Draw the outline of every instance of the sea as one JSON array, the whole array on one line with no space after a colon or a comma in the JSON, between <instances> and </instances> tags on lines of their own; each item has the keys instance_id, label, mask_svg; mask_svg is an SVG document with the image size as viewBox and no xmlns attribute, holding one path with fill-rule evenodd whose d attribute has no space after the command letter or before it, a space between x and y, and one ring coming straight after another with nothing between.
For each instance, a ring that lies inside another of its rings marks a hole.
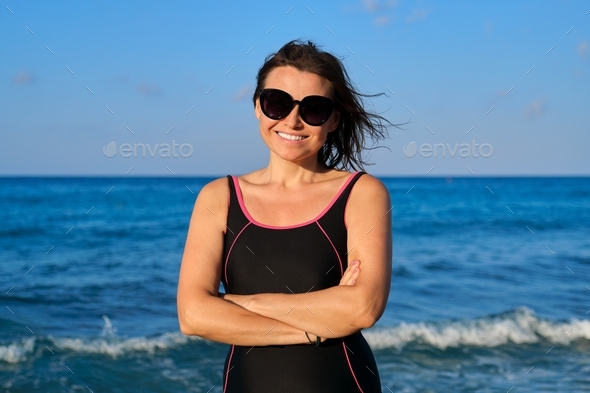
<instances>
[{"instance_id":1,"label":"sea","mask_svg":"<svg viewBox=\"0 0 590 393\"><path fill-rule=\"evenodd\" d=\"M389 190L393 207L393 272L388 307L379 322L362 332L376 357L383 392L511 392L590 392L590 177L379 177ZM180 333L176 305L178 275L192 209L200 189L214 177L1 177L0 186L0 392L222 392L223 364L230 345Z\"/></svg>"}]
</instances>

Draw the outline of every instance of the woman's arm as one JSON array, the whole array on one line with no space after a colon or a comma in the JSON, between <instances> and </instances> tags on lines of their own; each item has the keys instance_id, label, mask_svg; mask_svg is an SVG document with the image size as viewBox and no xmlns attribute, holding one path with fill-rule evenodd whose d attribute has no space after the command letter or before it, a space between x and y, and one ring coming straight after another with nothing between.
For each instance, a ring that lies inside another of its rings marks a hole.
<instances>
[{"instance_id":1,"label":"woman's arm","mask_svg":"<svg viewBox=\"0 0 590 393\"><path fill-rule=\"evenodd\" d=\"M177 298L177 306L180 329L185 335L196 335L214 341L230 344L247 346L284 345L308 342L304 331L274 319L256 314L217 296L220 280L224 231L227 220L229 189L227 178L221 178L206 185L198 195L190 222L187 238L180 270ZM315 335L310 335L311 340L315 339Z\"/></svg>"},{"instance_id":2,"label":"woman's arm","mask_svg":"<svg viewBox=\"0 0 590 393\"><path fill-rule=\"evenodd\" d=\"M195 305L184 308L180 324L182 333L189 335L196 335L209 340L233 345L250 346L283 345L309 343L305 332L279 321L256 314L228 301L211 294L205 294L193 297ZM310 339L314 340L315 336L310 333Z\"/></svg>"},{"instance_id":3,"label":"woman's arm","mask_svg":"<svg viewBox=\"0 0 590 393\"><path fill-rule=\"evenodd\" d=\"M304 294L277 294L265 293L246 296L231 295L227 298L260 315L275 319L305 331L324 337L333 338L346 336L359 330L373 326L383 313L388 299L391 281L392 257L392 210L388 191L381 181L369 175L363 175L354 186L347 204L345 218L348 231L349 267L354 259L362 261L362 272L354 285L341 285Z\"/></svg>"},{"instance_id":4,"label":"woman's arm","mask_svg":"<svg viewBox=\"0 0 590 393\"><path fill-rule=\"evenodd\" d=\"M362 329L364 326L360 324L355 324L347 326L343 325L341 317L339 323L331 326L326 325L322 334L311 330L316 328L315 326L305 327L307 322L304 315L295 315L300 313L293 313L290 319L286 316L297 310L296 309L298 301L302 301L299 308L307 311L313 315L317 314L311 309L319 310L314 306L309 306L314 303L314 299L310 299L309 294L320 295L320 302L330 302L330 296L336 296L340 304L346 305L346 299L336 293L333 289L338 288L352 288L360 272L358 264L349 266L343 276L339 286L304 294L288 294L266 293L247 295L225 294L220 294L224 299L259 315L265 315L282 321L287 320L291 323L295 324L298 328L309 332L311 338L311 333L320 335L323 341L327 338L333 338L344 337ZM334 306L328 310L331 315L337 315L338 311ZM287 313L281 314L280 309L288 309ZM349 310L350 315L355 315L353 311ZM355 321L354 317L350 320Z\"/></svg>"}]
</instances>

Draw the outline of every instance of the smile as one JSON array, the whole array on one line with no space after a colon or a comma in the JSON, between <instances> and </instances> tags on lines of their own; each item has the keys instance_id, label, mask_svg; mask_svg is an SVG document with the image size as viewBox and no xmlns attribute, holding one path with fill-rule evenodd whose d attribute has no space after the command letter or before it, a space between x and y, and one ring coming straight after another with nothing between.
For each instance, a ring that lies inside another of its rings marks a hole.
<instances>
[{"instance_id":1,"label":"smile","mask_svg":"<svg viewBox=\"0 0 590 393\"><path fill-rule=\"evenodd\" d=\"M307 138L307 136L296 136L283 133L279 132L275 132L282 138L288 140L295 141L299 141Z\"/></svg>"}]
</instances>

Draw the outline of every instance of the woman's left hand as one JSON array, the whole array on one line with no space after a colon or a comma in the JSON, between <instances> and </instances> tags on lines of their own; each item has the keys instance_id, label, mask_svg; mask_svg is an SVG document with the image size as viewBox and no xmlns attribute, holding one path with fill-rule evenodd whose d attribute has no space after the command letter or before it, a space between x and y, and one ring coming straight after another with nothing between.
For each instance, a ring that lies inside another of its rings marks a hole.
<instances>
[{"instance_id":1,"label":"woman's left hand","mask_svg":"<svg viewBox=\"0 0 590 393\"><path fill-rule=\"evenodd\" d=\"M360 260L353 260L348 266L341 279L339 285L348 285L353 286L356 280L360 274Z\"/></svg>"}]
</instances>

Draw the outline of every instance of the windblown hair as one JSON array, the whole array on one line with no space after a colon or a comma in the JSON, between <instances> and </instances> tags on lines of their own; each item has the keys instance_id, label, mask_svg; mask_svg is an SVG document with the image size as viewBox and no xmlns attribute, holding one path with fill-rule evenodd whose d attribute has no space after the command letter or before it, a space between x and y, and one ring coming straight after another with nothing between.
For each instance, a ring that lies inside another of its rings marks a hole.
<instances>
[{"instance_id":1,"label":"windblown hair","mask_svg":"<svg viewBox=\"0 0 590 393\"><path fill-rule=\"evenodd\" d=\"M297 40L293 40L284 45L279 51L268 56L259 71L257 77L257 84L253 97L254 106L260 93L264 88L267 76L275 67L291 66L301 71L315 74L323 78L329 83L331 96L335 104L335 111L340 112L340 119L337 129L329 133L326 141L318 153L318 162L327 168L349 170L364 170L364 165L373 165L362 160L362 151L367 148L366 141L368 136L375 142L387 137L387 127L386 123L395 127L399 127L378 114L368 112L363 106L362 97L372 97L382 95L383 93L373 95L361 94L354 88L346 70L341 61L333 55L321 50L311 41L304 42Z\"/></svg>"}]
</instances>

